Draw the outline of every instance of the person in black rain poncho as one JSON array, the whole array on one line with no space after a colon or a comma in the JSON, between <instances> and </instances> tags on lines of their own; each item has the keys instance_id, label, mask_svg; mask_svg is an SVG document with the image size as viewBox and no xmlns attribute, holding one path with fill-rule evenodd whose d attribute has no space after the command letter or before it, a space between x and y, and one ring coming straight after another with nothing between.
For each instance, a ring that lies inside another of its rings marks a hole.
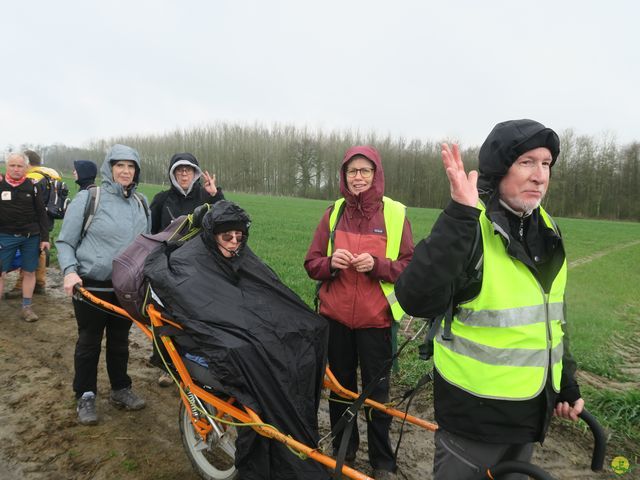
<instances>
[{"instance_id":1,"label":"person in black rain poncho","mask_svg":"<svg viewBox=\"0 0 640 480\"><path fill-rule=\"evenodd\" d=\"M309 446L317 445L318 438L317 413L324 372L328 331L326 321L310 309L293 291L283 284L273 270L260 260L247 245L250 221L246 212L234 203L224 200L216 203L203 218L201 235L176 248L162 248L148 257L145 266L145 274L150 280L154 291L190 338L189 354L203 358L209 368L214 388L232 396L258 413L263 421ZM261 436L249 427L240 427L236 448L236 466L242 479L329 479L328 475L321 465L311 460L301 460L280 443Z\"/></svg>"}]
</instances>

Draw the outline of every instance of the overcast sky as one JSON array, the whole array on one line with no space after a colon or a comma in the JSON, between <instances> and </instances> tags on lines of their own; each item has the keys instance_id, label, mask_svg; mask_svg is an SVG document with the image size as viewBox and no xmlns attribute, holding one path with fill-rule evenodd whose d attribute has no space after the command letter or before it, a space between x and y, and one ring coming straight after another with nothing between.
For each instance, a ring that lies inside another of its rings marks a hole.
<instances>
[{"instance_id":1,"label":"overcast sky","mask_svg":"<svg viewBox=\"0 0 640 480\"><path fill-rule=\"evenodd\" d=\"M157 133L216 122L271 125L275 122L326 130L347 129L427 140L456 139L466 146L479 145L496 122L514 118L534 118L559 131L569 128L586 135L614 135L620 144L640 139L640 2L633 0L451 1L297 0L57 1L1 1L2 35L0 50L0 152L9 145L62 143L79 146L93 139L136 133Z\"/></svg>"}]
</instances>

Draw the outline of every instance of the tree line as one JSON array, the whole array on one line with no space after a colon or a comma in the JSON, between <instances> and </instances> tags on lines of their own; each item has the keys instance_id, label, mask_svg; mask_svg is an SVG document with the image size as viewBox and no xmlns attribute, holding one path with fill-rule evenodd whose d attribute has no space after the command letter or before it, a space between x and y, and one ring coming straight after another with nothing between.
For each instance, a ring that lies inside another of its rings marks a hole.
<instances>
[{"instance_id":1,"label":"tree line","mask_svg":"<svg viewBox=\"0 0 640 480\"><path fill-rule=\"evenodd\" d=\"M73 160L82 159L94 160L100 165L108 148L115 143L126 144L139 150L142 163L142 181L168 185L168 161L176 152L191 152L198 158L202 168L217 175L218 183L224 190L331 200L339 196L338 170L345 151L351 146L361 144L374 145L381 154L386 178L385 193L409 206L443 208L449 200L449 185L441 164L440 142L401 138L347 131L322 132L291 126L274 125L269 127L258 125L248 126L221 123L184 130L177 130L159 135L135 135L93 141L84 148L76 148L58 144L36 148L44 154L46 164L66 172L72 171ZM545 202L555 216L640 220L640 142L621 146L609 137L580 136L568 130L561 133L561 154L553 169L550 189ZM478 146L462 148L463 159L468 169L477 168Z\"/></svg>"}]
</instances>

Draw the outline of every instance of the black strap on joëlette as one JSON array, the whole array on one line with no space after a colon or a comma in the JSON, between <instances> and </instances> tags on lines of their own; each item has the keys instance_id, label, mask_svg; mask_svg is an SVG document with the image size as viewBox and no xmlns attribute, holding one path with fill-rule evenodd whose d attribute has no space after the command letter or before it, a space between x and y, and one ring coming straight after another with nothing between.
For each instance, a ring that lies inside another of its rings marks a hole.
<instances>
[{"instance_id":1,"label":"black strap on jo\u00eblette","mask_svg":"<svg viewBox=\"0 0 640 480\"><path fill-rule=\"evenodd\" d=\"M371 394L375 388L381 381L385 380L394 360L398 357L409 342L419 335L423 327L414 336L405 340L394 355L387 361L374 378L363 390L361 394L355 399L343 413L341 417L331 431L330 437L334 438L342 431L342 436L336 459L336 466L331 478L338 479L342 478L341 472L345 457L348 444L358 411L365 401Z\"/></svg>"}]
</instances>

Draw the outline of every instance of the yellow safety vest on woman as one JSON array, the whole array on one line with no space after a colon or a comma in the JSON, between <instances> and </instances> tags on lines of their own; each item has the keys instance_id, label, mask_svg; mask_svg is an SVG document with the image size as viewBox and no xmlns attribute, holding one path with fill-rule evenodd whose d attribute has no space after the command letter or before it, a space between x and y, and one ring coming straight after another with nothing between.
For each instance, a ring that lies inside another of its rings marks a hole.
<instances>
[{"instance_id":1,"label":"yellow safety vest on woman","mask_svg":"<svg viewBox=\"0 0 640 480\"><path fill-rule=\"evenodd\" d=\"M401 203L384 196L383 199L384 208L383 210L386 234L386 250L385 257L395 261L399 255L403 229L406 212L406 207ZM393 284L385 281L379 281L380 285L391 310L394 321L400 321L405 314L396 298ZM329 227L330 233L334 231L342 205L345 201L344 197L335 201L334 206L329 219ZM333 246L331 238L327 246L327 256L333 255Z\"/></svg>"},{"instance_id":2,"label":"yellow safety vest on woman","mask_svg":"<svg viewBox=\"0 0 640 480\"><path fill-rule=\"evenodd\" d=\"M443 340L437 333L434 343L434 364L441 376L450 383L470 393L480 397L509 400L524 400L536 397L543 389L549 375L551 375L553 390L559 392L562 369L564 308L563 303L567 272L566 257L547 295L536 278L526 265L508 255L501 236L496 234L483 206L481 205L480 223L484 256L482 286L477 297L460 305L451 323L452 340ZM540 213L547 227L556 230L550 216L540 207Z\"/></svg>"}]
</instances>

